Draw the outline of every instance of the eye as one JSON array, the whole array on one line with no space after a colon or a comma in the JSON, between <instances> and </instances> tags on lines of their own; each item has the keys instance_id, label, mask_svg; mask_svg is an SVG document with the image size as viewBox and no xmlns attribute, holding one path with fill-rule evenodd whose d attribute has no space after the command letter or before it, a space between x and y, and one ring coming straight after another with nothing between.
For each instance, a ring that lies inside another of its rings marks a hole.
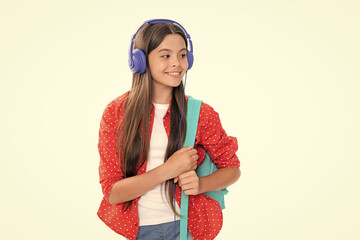
<instances>
[{"instance_id":1,"label":"eye","mask_svg":"<svg viewBox=\"0 0 360 240\"><path fill-rule=\"evenodd\" d=\"M182 54L181 57L184 58L186 57L186 54Z\"/></svg>"},{"instance_id":2,"label":"eye","mask_svg":"<svg viewBox=\"0 0 360 240\"><path fill-rule=\"evenodd\" d=\"M168 55L164 55L160 57L164 58L168 58L170 56Z\"/></svg>"}]
</instances>

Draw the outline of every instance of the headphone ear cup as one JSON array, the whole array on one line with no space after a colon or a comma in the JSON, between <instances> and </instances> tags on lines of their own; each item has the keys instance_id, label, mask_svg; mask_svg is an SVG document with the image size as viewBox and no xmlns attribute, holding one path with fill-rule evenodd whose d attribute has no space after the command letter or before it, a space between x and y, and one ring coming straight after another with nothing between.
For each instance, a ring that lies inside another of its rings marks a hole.
<instances>
[{"instance_id":1,"label":"headphone ear cup","mask_svg":"<svg viewBox=\"0 0 360 240\"><path fill-rule=\"evenodd\" d=\"M132 72L135 73L142 73L146 72L146 57L144 52L140 49L137 48L133 50L132 55L132 63L133 63L130 67Z\"/></svg>"},{"instance_id":2,"label":"headphone ear cup","mask_svg":"<svg viewBox=\"0 0 360 240\"><path fill-rule=\"evenodd\" d=\"M192 51L187 51L187 56L188 66L188 70L190 70L193 65L194 59Z\"/></svg>"}]
</instances>

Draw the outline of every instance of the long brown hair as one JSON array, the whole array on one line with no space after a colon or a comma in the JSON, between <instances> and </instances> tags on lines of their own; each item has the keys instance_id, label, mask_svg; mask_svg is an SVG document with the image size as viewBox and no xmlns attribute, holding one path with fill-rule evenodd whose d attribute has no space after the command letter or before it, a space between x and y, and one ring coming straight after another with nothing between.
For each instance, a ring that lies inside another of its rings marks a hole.
<instances>
[{"instance_id":1,"label":"long brown hair","mask_svg":"<svg viewBox=\"0 0 360 240\"><path fill-rule=\"evenodd\" d=\"M183 37L187 48L188 43L185 35L181 28L174 24L170 23L158 23L154 24L147 24L142 27L137 34L134 40L134 48L140 48L145 54L147 59L146 73L133 73L132 87L129 93L125 107L123 120L119 127L117 146L121 163L122 169L126 177L135 176L140 168L146 161L148 156L150 139L150 117L152 106L152 77L150 73L148 61L148 54L160 45L164 38L169 34L178 34ZM182 81L179 86L173 88L170 113L170 133L164 161L165 162L178 148L180 138L180 146L183 146L186 130L186 113L187 105L183 99L184 89ZM180 215L176 212L172 203L174 199L174 195L173 178L166 181L165 187L167 191L169 204L175 214ZM133 200L126 202L123 206L125 211L131 207ZM184 101L184 111L181 126L181 136L179 136L179 127L181 116L183 109L183 101Z\"/></svg>"}]
</instances>

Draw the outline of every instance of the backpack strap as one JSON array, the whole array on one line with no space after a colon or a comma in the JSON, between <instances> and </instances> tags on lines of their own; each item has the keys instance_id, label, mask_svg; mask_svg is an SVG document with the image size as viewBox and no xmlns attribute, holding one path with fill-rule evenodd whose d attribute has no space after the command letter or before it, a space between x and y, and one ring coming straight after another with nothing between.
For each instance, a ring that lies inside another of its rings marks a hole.
<instances>
[{"instance_id":1,"label":"backpack strap","mask_svg":"<svg viewBox=\"0 0 360 240\"><path fill-rule=\"evenodd\" d=\"M190 96L188 96L189 98L187 104L187 127L186 136L184 144L184 147L192 146L193 147L194 146L197 129L200 111L202 101L195 99ZM188 206L189 196L184 194L183 190L181 196L181 203L180 212L181 216L180 221L180 240L186 240L187 238L187 234L188 212Z\"/></svg>"}]
</instances>

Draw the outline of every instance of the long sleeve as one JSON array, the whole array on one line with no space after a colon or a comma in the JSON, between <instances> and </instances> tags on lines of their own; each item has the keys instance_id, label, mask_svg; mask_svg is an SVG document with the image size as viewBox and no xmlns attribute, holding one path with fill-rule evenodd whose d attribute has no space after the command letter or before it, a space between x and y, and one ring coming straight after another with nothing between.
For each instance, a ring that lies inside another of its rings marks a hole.
<instances>
[{"instance_id":1,"label":"long sleeve","mask_svg":"<svg viewBox=\"0 0 360 240\"><path fill-rule=\"evenodd\" d=\"M203 147L209 154L211 158L217 167L217 168L238 167L240 166L240 162L236 154L238 147L237 138L227 135L221 124L220 120L219 115L212 107L207 104L203 103L201 107L200 112L198 128L197 132L196 143Z\"/></svg>"},{"instance_id":2,"label":"long sleeve","mask_svg":"<svg viewBox=\"0 0 360 240\"><path fill-rule=\"evenodd\" d=\"M98 147L100 158L99 170L100 182L105 199L108 200L111 189L113 185L124 177L124 173L122 172L116 144L117 134L116 130L119 123L119 119L121 110L117 104L118 99L116 99L107 105L107 106L103 113L100 125Z\"/></svg>"}]
</instances>

